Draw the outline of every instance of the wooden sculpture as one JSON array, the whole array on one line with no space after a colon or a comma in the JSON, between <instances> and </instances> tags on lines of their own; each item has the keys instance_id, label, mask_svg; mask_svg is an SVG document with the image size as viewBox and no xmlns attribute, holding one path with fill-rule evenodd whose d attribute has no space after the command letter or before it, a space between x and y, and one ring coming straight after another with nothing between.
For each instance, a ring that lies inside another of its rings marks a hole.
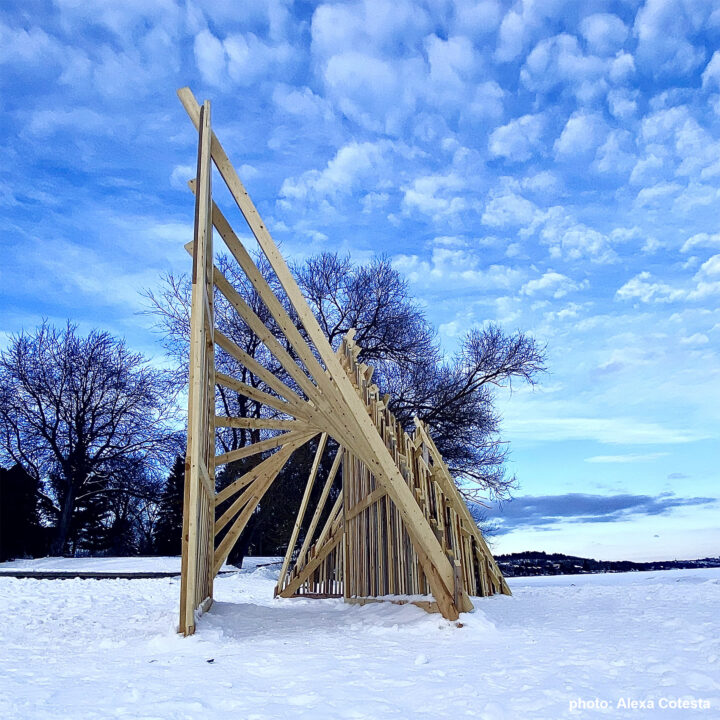
<instances>
[{"instance_id":1,"label":"wooden sculpture","mask_svg":"<svg viewBox=\"0 0 720 720\"><path fill-rule=\"evenodd\" d=\"M510 591L426 427L418 420L412 436L396 421L372 380L372 368L356 362L360 349L349 332L336 352L332 348L211 127L209 100L200 107L188 87L177 92L199 135L197 177L190 185L195 195L195 232L189 247L193 257L187 447L183 527L180 632L193 634L197 613L207 610L212 602L214 578L269 487L297 449L317 437L317 450L275 592L281 596L342 597L348 602L362 603L380 600L411 602L452 620L473 607L468 596ZM305 331L304 338L212 198L212 166L213 162L241 211ZM283 382L214 327L214 289L223 295L249 328L292 378L294 388ZM249 280L284 337L279 341L213 263L213 226ZM215 414L216 383L263 404L269 411L261 418L223 417ZM215 456L215 429L221 427L261 429L266 437L255 444ZM329 437L339 446L299 550L295 551ZM216 345L236 359L268 389L263 390L214 370ZM256 466L216 494L215 467L252 455L264 457ZM343 488L328 513L325 507L339 477Z\"/></svg>"}]
</instances>

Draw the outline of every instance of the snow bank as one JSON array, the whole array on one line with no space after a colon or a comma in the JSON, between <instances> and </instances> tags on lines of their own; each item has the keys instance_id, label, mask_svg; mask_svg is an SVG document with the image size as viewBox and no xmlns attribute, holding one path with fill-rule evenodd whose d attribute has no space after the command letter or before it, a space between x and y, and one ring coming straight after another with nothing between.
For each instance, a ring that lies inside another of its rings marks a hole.
<instances>
[{"instance_id":1,"label":"snow bank","mask_svg":"<svg viewBox=\"0 0 720 720\"><path fill-rule=\"evenodd\" d=\"M696 570L555 578L518 578L511 581L514 596L477 599L475 612L461 616L462 628L410 605L371 604L356 607L337 600L272 600L277 565L252 568L216 580L216 604L200 621L197 634L185 640L175 634L179 583L177 579L41 582L0 577L0 597L5 617L0 629L0 718L219 718L406 719L471 718L493 720L595 717L669 718L720 717L720 570ZM712 703L712 710L653 709L616 709L620 698L657 703L662 698L696 698ZM570 710L572 701L597 699L611 703L610 709Z\"/></svg>"}]
</instances>

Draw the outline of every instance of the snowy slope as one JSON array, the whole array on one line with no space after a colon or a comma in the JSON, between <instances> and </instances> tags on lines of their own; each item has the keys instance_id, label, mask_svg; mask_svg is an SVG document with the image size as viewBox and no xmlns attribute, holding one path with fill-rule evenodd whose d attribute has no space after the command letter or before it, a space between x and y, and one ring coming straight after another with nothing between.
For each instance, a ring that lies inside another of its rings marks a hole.
<instances>
[{"instance_id":1,"label":"snowy slope","mask_svg":"<svg viewBox=\"0 0 720 720\"><path fill-rule=\"evenodd\" d=\"M510 582L515 596L475 600L476 612L462 616L461 628L411 606L375 605L349 606L335 600L272 600L275 566L247 570L217 579L215 606L199 623L196 636L185 639L175 635L178 579L37 581L0 578L0 602L4 611L0 632L0 718L224 718L262 720L268 718L357 719L409 718L546 719L589 717L676 718L720 718L720 570L686 570L618 575L519 578ZM617 710L618 698L642 701L679 698L710 701L711 710L651 709ZM607 710L570 710L570 701L608 701Z\"/></svg>"}]
</instances>

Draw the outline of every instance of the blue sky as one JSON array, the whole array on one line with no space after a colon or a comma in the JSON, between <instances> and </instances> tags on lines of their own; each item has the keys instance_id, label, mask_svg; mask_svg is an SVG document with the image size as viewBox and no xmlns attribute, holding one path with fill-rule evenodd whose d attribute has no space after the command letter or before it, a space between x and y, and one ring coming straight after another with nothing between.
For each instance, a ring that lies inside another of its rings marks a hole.
<instances>
[{"instance_id":1,"label":"blue sky","mask_svg":"<svg viewBox=\"0 0 720 720\"><path fill-rule=\"evenodd\" d=\"M191 235L193 204L184 182L193 174L195 136L174 93L183 84L213 101L213 123L285 255L296 259L326 249L348 251L358 261L386 252L426 306L449 353L467 328L492 321L531 332L548 347L550 372L536 391L520 387L499 400L520 486L516 502L498 510L497 551L541 549L605 558L649 559L720 554L718 439L720 424L720 230L717 223L720 188L720 17L720 3L707 0L458 2L228 2L30 0L4 3L0 9L0 208L3 232L0 271L0 341L43 318L108 328L147 354L160 355L138 290L156 286L161 272L188 269L182 245Z\"/></svg>"}]
</instances>

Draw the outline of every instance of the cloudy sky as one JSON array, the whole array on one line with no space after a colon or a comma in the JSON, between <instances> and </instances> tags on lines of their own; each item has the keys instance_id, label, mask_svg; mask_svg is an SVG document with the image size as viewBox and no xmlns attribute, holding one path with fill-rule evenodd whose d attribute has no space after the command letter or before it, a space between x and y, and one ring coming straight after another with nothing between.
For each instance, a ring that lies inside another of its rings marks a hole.
<instances>
[{"instance_id":1,"label":"cloudy sky","mask_svg":"<svg viewBox=\"0 0 720 720\"><path fill-rule=\"evenodd\" d=\"M0 5L0 211L2 215L0 278L0 340L45 318L108 328L153 357L160 352L137 290L155 286L162 271L188 269L182 245L191 236L192 200L184 184L193 171L196 137L174 93L183 84L213 101L214 126L284 252L294 259L329 248L350 253L358 261L386 252L426 306L448 353L467 329L491 321L532 332L548 349L550 372L534 392L520 387L500 400L520 488L515 501L498 510L496 551L542 549L605 558L682 558L720 554L720 361L720 226L720 9L709 0L524 0L512 2L372 0L352 2L122 0L117 2L11 0Z\"/></svg>"}]
</instances>

